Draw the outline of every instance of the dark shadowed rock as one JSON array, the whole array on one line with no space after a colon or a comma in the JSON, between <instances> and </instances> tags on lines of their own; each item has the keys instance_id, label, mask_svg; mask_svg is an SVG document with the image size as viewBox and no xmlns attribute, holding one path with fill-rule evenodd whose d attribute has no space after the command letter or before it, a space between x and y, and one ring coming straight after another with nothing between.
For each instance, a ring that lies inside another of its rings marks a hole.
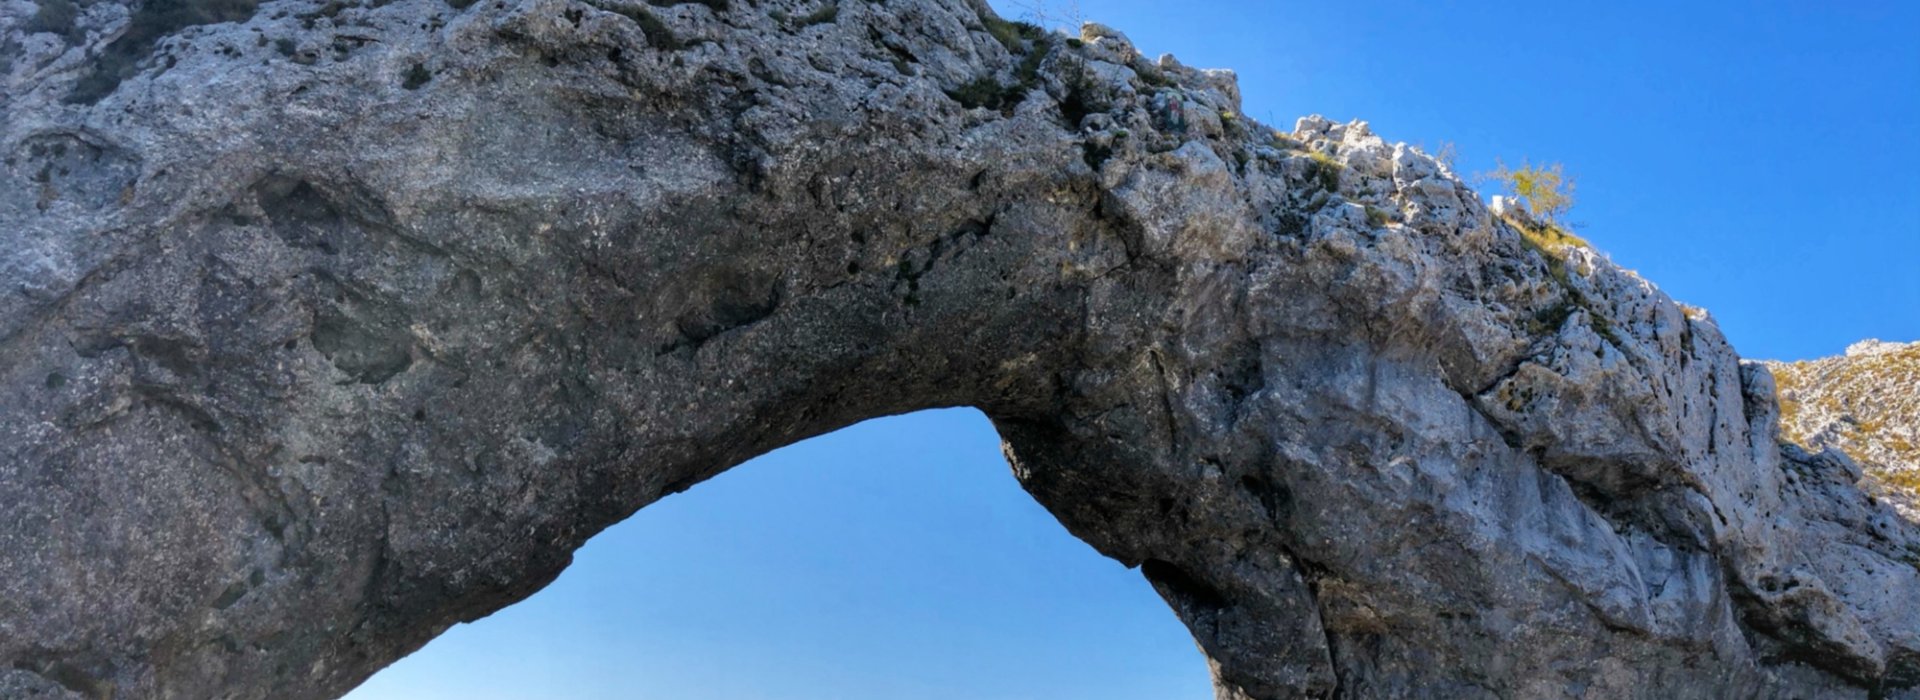
<instances>
[{"instance_id":1,"label":"dark shadowed rock","mask_svg":"<svg viewBox=\"0 0 1920 700\"><path fill-rule=\"evenodd\" d=\"M1144 59L1117 32L1096 26L1075 42L1010 25L964 0L817 3L528 0L122 4L100 0L45 17L29 2L0 10L0 688L5 697L323 698L336 696L455 623L484 616L543 587L588 537L635 510L765 451L872 417L938 406L976 405L996 421L1018 479L1076 535L1152 580L1211 660L1221 697L1903 697L1920 676L1920 535L1861 491L1838 459L1779 447L1771 376L1737 357L1714 325L1588 249L1538 250L1434 159L1354 125L1307 119L1285 134L1240 116L1233 74Z\"/></svg>"}]
</instances>

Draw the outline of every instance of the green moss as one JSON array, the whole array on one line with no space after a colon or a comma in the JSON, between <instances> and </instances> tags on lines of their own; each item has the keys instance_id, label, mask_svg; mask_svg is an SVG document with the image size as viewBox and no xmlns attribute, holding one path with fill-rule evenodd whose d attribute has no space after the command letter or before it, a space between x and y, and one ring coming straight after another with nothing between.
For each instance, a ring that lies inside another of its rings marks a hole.
<instances>
[{"instance_id":1,"label":"green moss","mask_svg":"<svg viewBox=\"0 0 1920 700\"><path fill-rule=\"evenodd\" d=\"M1323 190L1330 192L1338 192L1341 174L1345 166L1330 155L1319 151L1307 151L1305 155L1309 157L1308 178L1318 182Z\"/></svg>"},{"instance_id":2,"label":"green moss","mask_svg":"<svg viewBox=\"0 0 1920 700\"><path fill-rule=\"evenodd\" d=\"M1011 95L1011 89L991 76L981 76L955 89L946 91L948 95L957 102L970 109L983 107L991 109L1002 109Z\"/></svg>"},{"instance_id":3,"label":"green moss","mask_svg":"<svg viewBox=\"0 0 1920 700\"><path fill-rule=\"evenodd\" d=\"M1546 335L1554 332L1563 326L1566 321L1579 306L1569 300L1563 299L1561 302L1537 311L1529 323L1529 332L1534 335Z\"/></svg>"},{"instance_id":4,"label":"green moss","mask_svg":"<svg viewBox=\"0 0 1920 700\"><path fill-rule=\"evenodd\" d=\"M1570 304L1586 311L1591 326L1595 333L1618 348L1624 346L1623 340L1614 329L1609 318L1598 310L1579 290L1573 282L1566 258L1566 251L1573 247L1590 247L1587 242L1552 224L1529 226L1511 218L1503 219L1521 233L1523 242L1531 249L1540 254L1547 264L1549 273L1562 289L1564 296L1563 304Z\"/></svg>"},{"instance_id":5,"label":"green moss","mask_svg":"<svg viewBox=\"0 0 1920 700\"><path fill-rule=\"evenodd\" d=\"M1015 79L1024 88L1029 89L1037 84L1039 76L1039 69L1052 48L1051 42L1042 42L1023 55L1021 61L1015 66Z\"/></svg>"},{"instance_id":6,"label":"green moss","mask_svg":"<svg viewBox=\"0 0 1920 700\"><path fill-rule=\"evenodd\" d=\"M1617 347L1624 347L1624 341L1614 330L1610 320L1596 311L1593 307L1587 306L1589 322L1594 331L1605 340Z\"/></svg>"},{"instance_id":7,"label":"green moss","mask_svg":"<svg viewBox=\"0 0 1920 700\"><path fill-rule=\"evenodd\" d=\"M1021 45L1015 52L1021 59L1014 68L1013 83L1003 83L989 75L983 75L956 89L948 91L948 95L968 108L983 107L994 109L1007 110L1018 104L1034 88L1039 84L1040 68L1053 49L1055 42L1046 40L1046 35L1035 27L1036 41L1031 48ZM1005 23L1011 25L1032 27L1023 23Z\"/></svg>"},{"instance_id":8,"label":"green moss","mask_svg":"<svg viewBox=\"0 0 1920 700\"><path fill-rule=\"evenodd\" d=\"M1508 223L1514 226L1531 245L1543 251L1558 253L1572 247L1591 248L1591 244L1582 238L1571 233L1555 223L1544 223L1536 225L1529 225L1509 218Z\"/></svg>"},{"instance_id":9,"label":"green moss","mask_svg":"<svg viewBox=\"0 0 1920 700\"><path fill-rule=\"evenodd\" d=\"M981 19L984 29L1010 52L1019 53L1024 51L1026 42L1044 37L1046 33L1041 27L1028 22L1010 21L996 17L983 15Z\"/></svg>"}]
</instances>

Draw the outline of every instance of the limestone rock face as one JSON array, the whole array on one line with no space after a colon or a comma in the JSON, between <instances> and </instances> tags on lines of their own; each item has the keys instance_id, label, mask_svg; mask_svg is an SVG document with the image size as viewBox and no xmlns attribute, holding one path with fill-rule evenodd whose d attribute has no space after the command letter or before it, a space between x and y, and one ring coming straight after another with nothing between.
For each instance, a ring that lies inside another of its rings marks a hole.
<instances>
[{"instance_id":1,"label":"limestone rock face","mask_svg":"<svg viewBox=\"0 0 1920 700\"><path fill-rule=\"evenodd\" d=\"M1145 59L1118 31L1098 27L1075 40L1024 30L965 0L788 1L444 0L96 1L63 14L15 0L0 7L0 696L53 698L333 698L447 628L525 598L563 570L573 549L610 523L761 452L875 416L940 406L976 405L997 423L1016 476L1072 533L1150 578L1211 659L1220 697L1910 697L1920 673L1920 534L1860 491L1843 460L1780 446L1771 374L1738 358L1714 325L1588 249L1537 250L1435 159L1351 125L1310 118L1282 133L1241 116L1231 74Z\"/></svg>"},{"instance_id":2,"label":"limestone rock face","mask_svg":"<svg viewBox=\"0 0 1920 700\"><path fill-rule=\"evenodd\" d=\"M1853 462L1866 491L1887 501L1909 519L1920 521L1920 343L1896 343L1868 340L1851 345L1844 355L1809 361L1766 363L1779 384L1782 435L1791 441L1817 449L1834 449L1838 457Z\"/></svg>"}]
</instances>

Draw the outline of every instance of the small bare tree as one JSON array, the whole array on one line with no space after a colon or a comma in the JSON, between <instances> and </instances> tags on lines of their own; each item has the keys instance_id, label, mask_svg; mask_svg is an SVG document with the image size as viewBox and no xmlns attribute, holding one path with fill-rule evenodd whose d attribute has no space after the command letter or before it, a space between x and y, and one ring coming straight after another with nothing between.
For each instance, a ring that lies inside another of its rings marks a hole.
<instances>
[{"instance_id":1,"label":"small bare tree","mask_svg":"<svg viewBox=\"0 0 1920 700\"><path fill-rule=\"evenodd\" d=\"M1450 172L1456 170L1457 150L1455 144L1450 141L1442 141L1437 150L1432 152L1432 157Z\"/></svg>"},{"instance_id":2,"label":"small bare tree","mask_svg":"<svg viewBox=\"0 0 1920 700\"><path fill-rule=\"evenodd\" d=\"M1081 11L1078 0L1022 0L1009 3L1021 19L1029 21L1046 29L1059 29L1076 36L1080 27L1085 22L1085 16Z\"/></svg>"}]
</instances>

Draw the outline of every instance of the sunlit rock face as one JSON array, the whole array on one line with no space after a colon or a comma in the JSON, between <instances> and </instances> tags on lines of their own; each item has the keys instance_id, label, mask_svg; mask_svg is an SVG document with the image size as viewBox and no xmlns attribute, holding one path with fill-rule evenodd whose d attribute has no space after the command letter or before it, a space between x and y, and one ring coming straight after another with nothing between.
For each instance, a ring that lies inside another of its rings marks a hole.
<instances>
[{"instance_id":1,"label":"sunlit rock face","mask_svg":"<svg viewBox=\"0 0 1920 700\"><path fill-rule=\"evenodd\" d=\"M1887 500L1908 519L1920 521L1920 343L1898 343L1868 340L1851 345L1844 355L1797 362L1767 362L1779 385L1782 436L1813 449L1832 449L1854 461L1854 469L1861 472L1863 488L1876 497Z\"/></svg>"},{"instance_id":2,"label":"sunlit rock face","mask_svg":"<svg viewBox=\"0 0 1920 700\"><path fill-rule=\"evenodd\" d=\"M26 2L0 8L0 490L0 697L333 698L448 627L516 602L554 578L585 539L621 517L764 451L871 417L936 406L977 405L997 423L1016 476L1074 534L1149 577L1209 656L1221 697L1910 697L1920 671L1920 538L1912 525L1860 491L1846 459L1780 446L1773 378L1735 355L1713 323L1590 250L1537 248L1433 158L1352 125L1310 118L1283 132L1241 116L1233 74L1144 59L1117 30L1094 26L1075 39L1023 29L965 0L656 2L540 0L212 3L184 0L130 7L103 0L50 16Z\"/></svg>"}]
</instances>

